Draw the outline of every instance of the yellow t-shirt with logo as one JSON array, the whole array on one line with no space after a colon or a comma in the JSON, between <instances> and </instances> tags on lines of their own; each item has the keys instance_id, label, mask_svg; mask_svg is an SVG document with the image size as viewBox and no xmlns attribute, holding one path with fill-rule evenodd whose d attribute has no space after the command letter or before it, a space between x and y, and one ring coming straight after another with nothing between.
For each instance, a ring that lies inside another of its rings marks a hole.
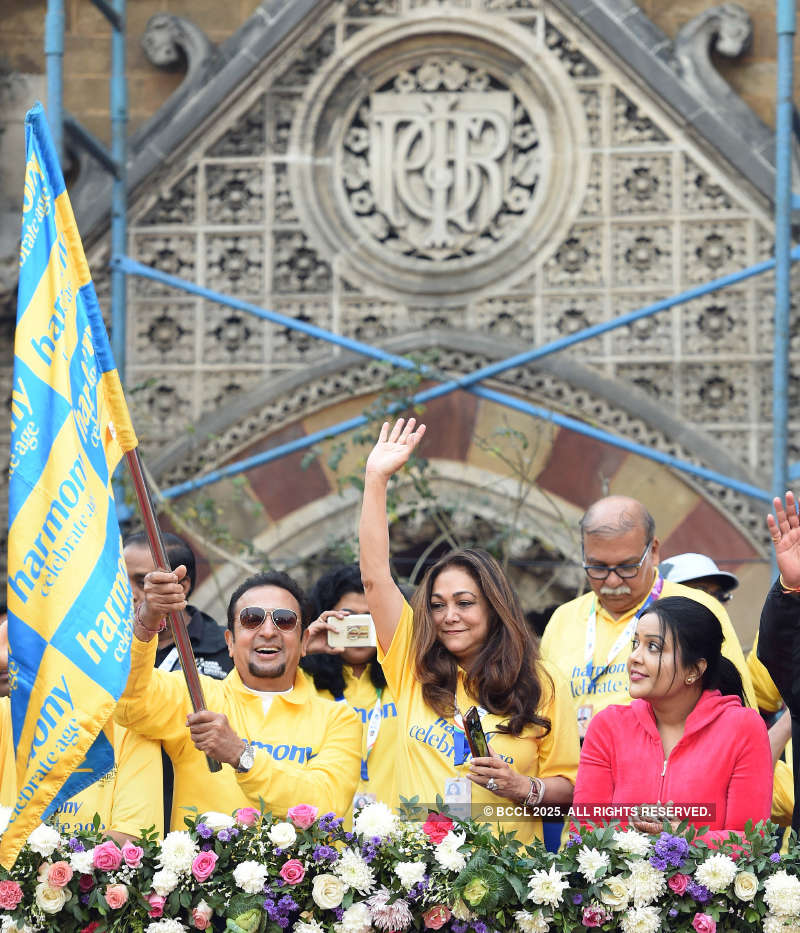
<instances>
[{"instance_id":1,"label":"yellow t-shirt with logo","mask_svg":"<svg viewBox=\"0 0 800 933\"><path fill-rule=\"evenodd\" d=\"M100 831L116 831L138 837L141 831L155 825L160 835L163 822L162 762L159 743L141 737L112 722L115 765L109 773L63 803L48 821L64 835L93 830L94 814L100 815ZM0 702L0 740L2 744L0 786L0 803L12 807L16 800L16 775L9 699L4 697Z\"/></svg>"},{"instance_id":2,"label":"yellow t-shirt with logo","mask_svg":"<svg viewBox=\"0 0 800 933\"><path fill-rule=\"evenodd\" d=\"M586 720L611 704L630 704L627 662L632 642L627 638L612 659L607 657L617 640L645 602L646 598L616 621L598 602L596 609L596 639L592 660L588 665L585 657L587 625L596 597L591 591L562 605L554 612L547 625L541 643L542 657L554 664L568 680L575 712ZM720 602L703 591L665 580L660 596L684 596L705 604L720 621L724 638L722 653L731 660L741 674L746 698L755 707L755 696L750 676L738 638L726 611ZM595 672L607 665L608 669L594 679Z\"/></svg>"},{"instance_id":3,"label":"yellow t-shirt with logo","mask_svg":"<svg viewBox=\"0 0 800 933\"><path fill-rule=\"evenodd\" d=\"M255 754L254 767L241 774L225 763L219 772L209 772L204 754L194 747L185 718L192 708L182 671L164 672L153 668L157 639L146 643L133 639L131 654L131 671L125 691L116 708L114 720L148 737L160 739L174 766L174 787L171 829L183 829L188 807L196 807L200 813L210 811L229 813L246 806L259 807L259 797L273 815L284 817L289 807L303 803L318 807L321 814L332 811L343 816L350 805L358 782L361 727L354 713L345 703L335 703L318 695L298 668L292 692L273 695L265 713L263 696L245 687L235 669L222 681L200 674L207 709L225 714L234 732L253 743Z\"/></svg>"},{"instance_id":4,"label":"yellow t-shirt with logo","mask_svg":"<svg viewBox=\"0 0 800 933\"><path fill-rule=\"evenodd\" d=\"M405 602L400 619L388 652L377 649L387 682L396 700L400 738L395 758L395 806L399 805L399 797L418 797L419 805L434 810L437 795L444 797L446 783L456 777L464 777L469 769L469 754L463 764L456 766L452 719L441 718L424 700L421 686L414 674L412 646L413 612ZM552 665L542 664L542 671L552 679L552 689L546 675L542 677L543 698L538 713L551 721L551 729L545 736L541 727L528 725L518 737L495 731L503 717L488 713L482 717L482 726L492 748L520 773L541 778L563 776L574 784L579 758L577 728L566 682ZM517 838L526 843L542 836L542 820L522 817L515 820L504 818L498 825L507 832L516 831ZM480 820L483 805L512 805L516 803L494 794L483 787L469 782L473 815ZM466 695L463 684L463 672L459 668L456 698L461 712L478 703L477 699Z\"/></svg>"},{"instance_id":5,"label":"yellow t-shirt with logo","mask_svg":"<svg viewBox=\"0 0 800 933\"><path fill-rule=\"evenodd\" d=\"M394 798L395 755L399 736L397 710L392 693L388 685L382 688L380 697L381 711L380 725L377 737L366 761L367 779L363 777L363 763L366 756L367 732L371 716L378 700L378 689L372 682L368 666L356 677L349 664L343 664L344 688L344 699L349 707L356 713L362 726L360 752L362 764L362 774L355 794L374 794L376 799L391 805ZM319 695L336 701L329 690L320 690ZM307 675L309 681L313 684L313 677Z\"/></svg>"}]
</instances>

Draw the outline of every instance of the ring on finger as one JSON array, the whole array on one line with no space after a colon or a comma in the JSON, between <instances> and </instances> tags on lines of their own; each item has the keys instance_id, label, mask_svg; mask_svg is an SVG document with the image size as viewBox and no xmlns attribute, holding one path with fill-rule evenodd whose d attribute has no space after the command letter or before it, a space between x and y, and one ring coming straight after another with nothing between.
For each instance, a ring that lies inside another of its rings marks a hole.
<instances>
[{"instance_id":1,"label":"ring on finger","mask_svg":"<svg viewBox=\"0 0 800 933\"><path fill-rule=\"evenodd\" d=\"M497 791L498 785L494 778L492 777L487 781L486 788L492 792Z\"/></svg>"}]
</instances>

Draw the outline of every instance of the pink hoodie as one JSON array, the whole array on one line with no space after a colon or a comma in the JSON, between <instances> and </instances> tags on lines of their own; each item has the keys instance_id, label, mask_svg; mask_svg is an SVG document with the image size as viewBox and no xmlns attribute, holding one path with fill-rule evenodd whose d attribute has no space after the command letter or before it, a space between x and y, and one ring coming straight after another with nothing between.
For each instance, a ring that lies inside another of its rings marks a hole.
<instances>
[{"instance_id":1,"label":"pink hoodie","mask_svg":"<svg viewBox=\"0 0 800 933\"><path fill-rule=\"evenodd\" d=\"M684 733L666 761L651 705L643 699L633 700L629 706L613 705L599 712L591 721L582 749L573 800L573 818L581 823L625 822L624 806L671 803L687 809L680 815L696 826L710 826L713 831L704 838L727 838L728 830L742 830L749 818L755 823L770 816L773 776L771 752L765 724L756 710L742 707L739 698L705 690L686 721ZM619 816L608 805L619 805Z\"/></svg>"}]
</instances>

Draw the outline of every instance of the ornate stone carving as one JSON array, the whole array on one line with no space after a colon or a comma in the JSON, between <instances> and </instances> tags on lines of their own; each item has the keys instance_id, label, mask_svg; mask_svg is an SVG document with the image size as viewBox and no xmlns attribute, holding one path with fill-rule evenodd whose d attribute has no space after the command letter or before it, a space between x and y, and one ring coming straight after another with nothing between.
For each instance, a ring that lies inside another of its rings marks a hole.
<instances>
[{"instance_id":1,"label":"ornate stone carving","mask_svg":"<svg viewBox=\"0 0 800 933\"><path fill-rule=\"evenodd\" d=\"M329 345L324 349L321 340L292 329L273 325L269 329L270 357L274 364L303 361L322 352L332 352L333 348ZM299 300L290 302L282 301L275 302L274 307L277 312L303 322L330 330L332 326L332 313L329 301L315 301Z\"/></svg>"},{"instance_id":2,"label":"ornate stone carving","mask_svg":"<svg viewBox=\"0 0 800 933\"><path fill-rule=\"evenodd\" d=\"M394 15L398 13L399 9L399 0L356 0L348 7L347 14L350 17L372 17L376 15Z\"/></svg>"},{"instance_id":3,"label":"ornate stone carving","mask_svg":"<svg viewBox=\"0 0 800 933\"><path fill-rule=\"evenodd\" d=\"M581 209L581 215L595 218L602 214L603 206L603 193L604 185L602 160L596 157L592 159L590 174L586 188L586 192Z\"/></svg>"},{"instance_id":4,"label":"ornate stone carving","mask_svg":"<svg viewBox=\"0 0 800 933\"><path fill-rule=\"evenodd\" d=\"M719 277L743 268L747 267L747 230L745 222L728 221L723 226L709 223L688 223L684 226L683 247L683 264L686 281L699 282Z\"/></svg>"},{"instance_id":5,"label":"ornate stone carving","mask_svg":"<svg viewBox=\"0 0 800 933\"><path fill-rule=\"evenodd\" d=\"M239 295L243 294L262 295L264 291L264 248L263 237L258 234L224 235L208 234L206 238L206 286L214 290Z\"/></svg>"},{"instance_id":6,"label":"ornate stone carving","mask_svg":"<svg viewBox=\"0 0 800 933\"><path fill-rule=\"evenodd\" d=\"M209 147L208 156L223 158L234 156L258 156L263 154L265 150L265 97L261 96L218 140Z\"/></svg>"},{"instance_id":7,"label":"ornate stone carving","mask_svg":"<svg viewBox=\"0 0 800 933\"><path fill-rule=\"evenodd\" d=\"M564 64L571 76L575 78L589 78L598 76L598 69L588 57L579 49L575 43L565 37L550 21L546 21L545 28L545 42L548 48L555 53Z\"/></svg>"},{"instance_id":8,"label":"ornate stone carving","mask_svg":"<svg viewBox=\"0 0 800 933\"><path fill-rule=\"evenodd\" d=\"M643 156L619 156L613 159L613 196L612 209L615 214L624 215L645 213L664 214L672 211L672 193L671 160L670 156Z\"/></svg>"},{"instance_id":9,"label":"ornate stone carving","mask_svg":"<svg viewBox=\"0 0 800 933\"><path fill-rule=\"evenodd\" d=\"M194 169L172 184L168 189L163 191L152 207L146 210L136 221L137 226L180 224L191 224L196 218L196 204L197 170Z\"/></svg>"},{"instance_id":10,"label":"ornate stone carving","mask_svg":"<svg viewBox=\"0 0 800 933\"><path fill-rule=\"evenodd\" d=\"M542 302L542 338L545 343L567 336L571 336L584 328L600 323L605 318L603 300L601 295L584 293L573 295L546 295ZM582 354L589 353L596 357L602 354L605 338L600 337L573 348L568 352Z\"/></svg>"},{"instance_id":11,"label":"ornate stone carving","mask_svg":"<svg viewBox=\"0 0 800 933\"><path fill-rule=\"evenodd\" d=\"M329 264L321 260L316 250L309 246L308 239L302 232L276 232L274 239L274 251L273 290L280 293L326 292L331 286L331 270Z\"/></svg>"},{"instance_id":12,"label":"ornate stone carving","mask_svg":"<svg viewBox=\"0 0 800 933\"><path fill-rule=\"evenodd\" d=\"M683 160L683 183L682 200L684 209L691 212L728 211L738 207L729 193L721 183L713 179L692 160L685 156Z\"/></svg>"},{"instance_id":13,"label":"ornate stone carving","mask_svg":"<svg viewBox=\"0 0 800 933\"><path fill-rule=\"evenodd\" d=\"M191 280L196 279L196 238L192 235L155 235L136 234L133 238L134 255L142 263L172 275ZM137 276L133 278L133 289L134 294L144 297L174 293L172 289L155 281Z\"/></svg>"},{"instance_id":14,"label":"ornate stone carving","mask_svg":"<svg viewBox=\"0 0 800 933\"><path fill-rule=\"evenodd\" d=\"M652 315L641 318L626 327L617 329L610 334L612 352L614 356L632 361L642 357L650 357L663 358L672 355L674 344L673 318L669 311L662 311ZM620 295L615 298L613 315L623 315L650 305L667 296L661 293L639 293L632 295Z\"/></svg>"},{"instance_id":15,"label":"ornate stone carving","mask_svg":"<svg viewBox=\"0 0 800 933\"><path fill-rule=\"evenodd\" d=\"M273 153L281 155L286 154L288 150L293 118L299 98L294 95L277 93L269 97L267 108L268 146Z\"/></svg>"},{"instance_id":16,"label":"ornate stone carving","mask_svg":"<svg viewBox=\"0 0 800 933\"><path fill-rule=\"evenodd\" d=\"M135 326L134 335L135 359L135 365L177 364L188 365L195 363L195 330L196 310L193 302L170 301L157 303L137 301L132 307Z\"/></svg>"},{"instance_id":17,"label":"ornate stone carving","mask_svg":"<svg viewBox=\"0 0 800 933\"><path fill-rule=\"evenodd\" d=\"M615 368L618 378L626 380L648 396L661 404L665 403L672 404L674 400L675 384L674 367L670 364L665 364L652 362L645 364L621 364Z\"/></svg>"},{"instance_id":18,"label":"ornate stone carving","mask_svg":"<svg viewBox=\"0 0 800 933\"><path fill-rule=\"evenodd\" d=\"M279 224L296 224L299 220L294 201L289 180L288 167L282 163L275 163L274 168L274 211L275 221Z\"/></svg>"},{"instance_id":19,"label":"ornate stone carving","mask_svg":"<svg viewBox=\"0 0 800 933\"><path fill-rule=\"evenodd\" d=\"M613 239L614 284L620 286L661 284L671 282L673 278L672 269L672 230L670 226L662 224L649 224L641 226L629 226L618 225L614 227Z\"/></svg>"},{"instance_id":20,"label":"ornate stone carving","mask_svg":"<svg viewBox=\"0 0 800 933\"><path fill-rule=\"evenodd\" d=\"M213 165L207 167L206 176L208 204L207 213L209 222L224 224L248 224L264 221L264 193L263 175L260 168Z\"/></svg>"},{"instance_id":21,"label":"ornate stone carving","mask_svg":"<svg viewBox=\"0 0 800 933\"><path fill-rule=\"evenodd\" d=\"M680 343L682 355L687 356L721 352L734 353L751 352L752 345L748 323L748 298L746 290L726 289L684 305L679 310L681 325L681 336Z\"/></svg>"},{"instance_id":22,"label":"ornate stone carving","mask_svg":"<svg viewBox=\"0 0 800 933\"><path fill-rule=\"evenodd\" d=\"M520 338L526 341L533 341L535 334L535 321L536 313L532 299L512 296L503 296L478 302L474 310L474 321L477 329L502 339Z\"/></svg>"},{"instance_id":23,"label":"ornate stone carving","mask_svg":"<svg viewBox=\"0 0 800 933\"><path fill-rule=\"evenodd\" d=\"M749 399L754 396L754 386L750 385L750 367L738 365L734 373L730 366L707 363L702 364L686 364L682 369L685 388L680 408L685 417L690 421L701 424L706 420L736 424L750 421Z\"/></svg>"},{"instance_id":24,"label":"ornate stone carving","mask_svg":"<svg viewBox=\"0 0 800 933\"><path fill-rule=\"evenodd\" d=\"M224 363L237 369L243 364L261 364L266 360L265 337L267 329L270 325L247 313L222 305L205 302L203 308L203 344L202 359L205 364L217 364Z\"/></svg>"},{"instance_id":25,"label":"ornate stone carving","mask_svg":"<svg viewBox=\"0 0 800 933\"><path fill-rule=\"evenodd\" d=\"M157 13L149 19L141 39L141 45L148 60L157 67L174 69L186 63L187 68L186 80L192 80L203 67L214 52L215 47L202 30L189 20L167 13Z\"/></svg>"},{"instance_id":26,"label":"ornate stone carving","mask_svg":"<svg viewBox=\"0 0 800 933\"><path fill-rule=\"evenodd\" d=\"M603 240L601 228L588 225L575 225L567 238L559 247L555 255L545 265L545 283L548 288L557 288L567 285L600 285L603 280L603 271L602 256Z\"/></svg>"},{"instance_id":27,"label":"ornate stone carving","mask_svg":"<svg viewBox=\"0 0 800 933\"><path fill-rule=\"evenodd\" d=\"M288 68L275 80L275 86L281 88L293 86L302 87L309 83L328 59L332 56L336 45L335 28L331 26L323 31L319 38L301 52Z\"/></svg>"},{"instance_id":28,"label":"ornate stone carving","mask_svg":"<svg viewBox=\"0 0 800 933\"><path fill-rule=\"evenodd\" d=\"M650 117L642 113L637 105L624 93L618 89L614 90L614 117L612 131L614 143L618 145L639 145L645 143L662 143L667 140L667 136L653 121Z\"/></svg>"}]
</instances>

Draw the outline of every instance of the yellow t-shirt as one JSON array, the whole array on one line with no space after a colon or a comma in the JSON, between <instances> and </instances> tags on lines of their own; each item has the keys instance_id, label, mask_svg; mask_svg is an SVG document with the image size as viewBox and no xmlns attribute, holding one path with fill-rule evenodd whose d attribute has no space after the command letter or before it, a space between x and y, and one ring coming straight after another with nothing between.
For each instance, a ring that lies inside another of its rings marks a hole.
<instances>
[{"instance_id":1,"label":"yellow t-shirt","mask_svg":"<svg viewBox=\"0 0 800 933\"><path fill-rule=\"evenodd\" d=\"M746 663L752 682L757 702L758 708L763 711L773 713L782 708L783 701L777 688L764 665L757 657L758 632L747 658Z\"/></svg>"},{"instance_id":2,"label":"yellow t-shirt","mask_svg":"<svg viewBox=\"0 0 800 933\"><path fill-rule=\"evenodd\" d=\"M409 605L404 602L402 614L389 649L385 654L378 647L378 653L388 684L396 700L400 735L395 762L395 806L399 804L399 796L409 799L416 796L420 805L434 810L437 795L444 796L446 783L456 777L465 776L469 769L469 758L461 765L455 765L453 722L440 716L424 702L421 685L414 676L412 646L413 614ZM566 683L554 667L544 664L541 669L552 677L553 691L546 676L542 677L543 701L538 713L551 721L551 728L547 736L539 726L528 725L518 737L495 731L503 717L488 713L482 717L482 725L492 748L520 773L541 778L562 776L575 784L579 755L577 729ZM540 819L524 818L500 822L500 828L508 832L514 830L521 842L530 843L535 837L542 838L542 827ZM482 805L513 805L509 801L470 781L472 814L480 814ZM459 669L456 699L460 710L465 711L478 701L466 694L463 684L463 672Z\"/></svg>"},{"instance_id":3,"label":"yellow t-shirt","mask_svg":"<svg viewBox=\"0 0 800 933\"><path fill-rule=\"evenodd\" d=\"M116 707L114 720L150 738L160 739L174 766L174 787L171 829L183 829L187 807L196 807L200 813L211 811L228 813L245 806L259 807L259 796L273 815L284 817L289 807L302 803L318 806L320 814L331 811L343 816L350 805L358 782L360 722L345 703L336 703L319 696L299 669L291 693L273 695L265 714L262 696L246 688L235 669L222 681L199 675L207 708L225 714L234 732L255 745L254 767L242 774L225 764L215 774L208 771L204 754L195 748L185 723L191 704L182 671L168 672L153 669L156 640L145 643L132 640L131 671L125 692Z\"/></svg>"},{"instance_id":4,"label":"yellow t-shirt","mask_svg":"<svg viewBox=\"0 0 800 933\"><path fill-rule=\"evenodd\" d=\"M100 815L100 831L112 830L136 836L143 830L155 825L160 835L163 822L162 763L159 744L132 733L112 722L115 765L109 773L63 803L48 821L64 835L93 830L94 814ZM16 799L16 776L9 700L3 697L0 709L0 737L3 747L0 757L3 769L0 778L0 804L13 805Z\"/></svg>"},{"instance_id":5,"label":"yellow t-shirt","mask_svg":"<svg viewBox=\"0 0 800 933\"><path fill-rule=\"evenodd\" d=\"M396 703L388 685L381 690L380 703L380 724L375 743L366 758L367 730L378 700L378 688L372 683L368 666L357 678L349 665L343 664L343 673L345 682L344 699L359 718L362 728L360 751L363 771L355 794L374 794L376 799L391 805L394 799L394 788L395 756L399 735ZM327 690L317 691L322 696L333 700L337 699ZM367 778L363 778L365 757ZM309 680L313 685L313 678L307 674Z\"/></svg>"},{"instance_id":6,"label":"yellow t-shirt","mask_svg":"<svg viewBox=\"0 0 800 933\"><path fill-rule=\"evenodd\" d=\"M592 661L588 666L585 658L587 625L596 597L591 591L560 606L553 614L546 627L541 644L541 655L556 666L568 680L575 711L585 722L600 710L612 704L630 704L629 681L626 663L631 650L631 640L626 639L612 659L607 658L616 641L644 603L644 599L617 621L597 603L596 638ZM706 605L720 621L724 638L722 652L738 669L742 677L746 698L755 707L755 695L738 637L722 604L703 591L665 580L660 597L681 596L691 598ZM595 670L609 667L592 681Z\"/></svg>"}]
</instances>

